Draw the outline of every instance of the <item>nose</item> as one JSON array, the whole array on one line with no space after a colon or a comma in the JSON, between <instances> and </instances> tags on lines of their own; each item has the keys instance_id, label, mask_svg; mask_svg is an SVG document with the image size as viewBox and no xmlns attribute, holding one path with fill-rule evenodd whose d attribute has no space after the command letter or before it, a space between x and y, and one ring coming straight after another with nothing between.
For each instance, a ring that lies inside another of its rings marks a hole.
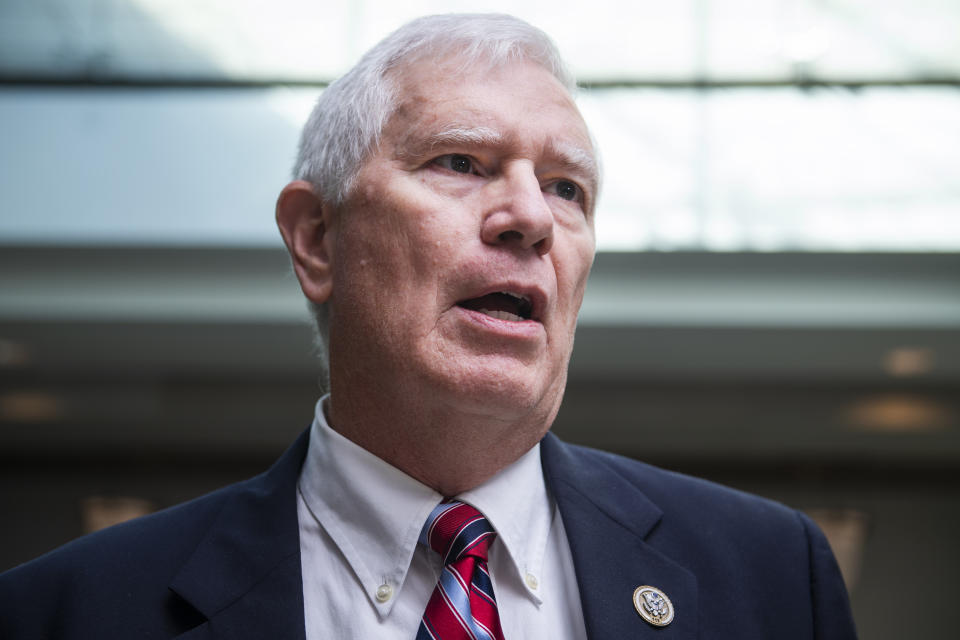
<instances>
[{"instance_id":1,"label":"nose","mask_svg":"<svg viewBox=\"0 0 960 640\"><path fill-rule=\"evenodd\" d=\"M483 221L482 239L485 243L493 245L511 245L524 249L534 248L538 255L545 255L552 247L554 231L554 216L546 201L537 177L531 168L515 167L502 174L494 187L493 196Z\"/></svg>"}]
</instances>

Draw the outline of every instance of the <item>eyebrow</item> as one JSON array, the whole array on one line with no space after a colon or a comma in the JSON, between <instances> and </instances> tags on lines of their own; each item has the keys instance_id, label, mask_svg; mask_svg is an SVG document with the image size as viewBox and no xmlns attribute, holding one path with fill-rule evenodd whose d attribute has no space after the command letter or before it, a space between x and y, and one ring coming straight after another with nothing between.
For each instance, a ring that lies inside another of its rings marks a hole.
<instances>
[{"instance_id":1,"label":"eyebrow","mask_svg":"<svg viewBox=\"0 0 960 640\"><path fill-rule=\"evenodd\" d=\"M489 127L476 127L453 124L424 138L417 138L415 131L408 135L398 147L398 154L402 157L419 157L438 147L463 145L480 146L498 146L504 142L505 136L497 130Z\"/></svg>"},{"instance_id":2,"label":"eyebrow","mask_svg":"<svg viewBox=\"0 0 960 640\"><path fill-rule=\"evenodd\" d=\"M417 138L415 130L398 146L398 156L405 158L424 156L438 147L474 146L485 147L493 147L503 145L508 141L508 137L499 130L489 127L452 124L424 138ZM599 169L597 160L593 151L569 142L554 139L548 141L546 149L547 154L557 159L561 167L587 177L591 191L595 194L599 187Z\"/></svg>"},{"instance_id":3,"label":"eyebrow","mask_svg":"<svg viewBox=\"0 0 960 640\"><path fill-rule=\"evenodd\" d=\"M559 159L560 163L563 168L586 176L589 181L589 186L595 196L599 188L599 168L595 153L580 146L553 139L548 142L548 153Z\"/></svg>"}]
</instances>

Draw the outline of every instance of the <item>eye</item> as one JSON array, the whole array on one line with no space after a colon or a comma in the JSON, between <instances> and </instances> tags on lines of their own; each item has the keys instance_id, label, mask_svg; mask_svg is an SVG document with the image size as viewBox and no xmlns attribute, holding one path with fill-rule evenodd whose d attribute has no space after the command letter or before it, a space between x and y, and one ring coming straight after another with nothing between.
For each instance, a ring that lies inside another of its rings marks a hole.
<instances>
[{"instance_id":1,"label":"eye","mask_svg":"<svg viewBox=\"0 0 960 640\"><path fill-rule=\"evenodd\" d=\"M474 165L474 161L468 156L460 154L449 154L435 158L434 163L444 168L457 173L470 174L479 174Z\"/></svg>"},{"instance_id":2,"label":"eye","mask_svg":"<svg viewBox=\"0 0 960 640\"><path fill-rule=\"evenodd\" d=\"M562 199L570 201L583 201L583 193L581 189L576 183L566 180L559 180L548 186L548 190L554 193Z\"/></svg>"},{"instance_id":3,"label":"eye","mask_svg":"<svg viewBox=\"0 0 960 640\"><path fill-rule=\"evenodd\" d=\"M574 183L567 181L559 181L556 186L557 195L566 200L574 200L578 198L579 194L579 189Z\"/></svg>"}]
</instances>

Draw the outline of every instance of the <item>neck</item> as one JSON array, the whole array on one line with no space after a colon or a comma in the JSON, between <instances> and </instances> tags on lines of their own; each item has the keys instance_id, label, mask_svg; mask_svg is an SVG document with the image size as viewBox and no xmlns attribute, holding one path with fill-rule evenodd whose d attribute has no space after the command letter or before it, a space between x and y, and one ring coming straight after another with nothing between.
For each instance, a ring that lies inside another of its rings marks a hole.
<instances>
[{"instance_id":1,"label":"neck","mask_svg":"<svg viewBox=\"0 0 960 640\"><path fill-rule=\"evenodd\" d=\"M442 495L452 497L479 485L517 460L540 440L548 429L556 413L555 407L544 415L536 411L512 419L474 413L457 408L423 401L422 397L380 388L374 390L360 385L339 385L331 378L331 394L327 410L327 418L331 427L345 437ZM351 393L356 389L363 389L364 393Z\"/></svg>"}]
</instances>

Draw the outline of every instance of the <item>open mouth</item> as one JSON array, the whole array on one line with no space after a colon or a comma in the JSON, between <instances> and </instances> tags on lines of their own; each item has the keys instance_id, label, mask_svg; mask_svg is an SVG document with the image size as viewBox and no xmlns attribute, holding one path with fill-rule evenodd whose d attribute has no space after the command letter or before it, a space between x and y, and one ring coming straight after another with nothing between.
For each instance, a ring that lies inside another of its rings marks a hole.
<instances>
[{"instance_id":1,"label":"open mouth","mask_svg":"<svg viewBox=\"0 0 960 640\"><path fill-rule=\"evenodd\" d=\"M531 319L534 306L528 297L508 292L495 292L480 297L462 301L458 303L460 307L476 311L497 319L517 322Z\"/></svg>"}]
</instances>

